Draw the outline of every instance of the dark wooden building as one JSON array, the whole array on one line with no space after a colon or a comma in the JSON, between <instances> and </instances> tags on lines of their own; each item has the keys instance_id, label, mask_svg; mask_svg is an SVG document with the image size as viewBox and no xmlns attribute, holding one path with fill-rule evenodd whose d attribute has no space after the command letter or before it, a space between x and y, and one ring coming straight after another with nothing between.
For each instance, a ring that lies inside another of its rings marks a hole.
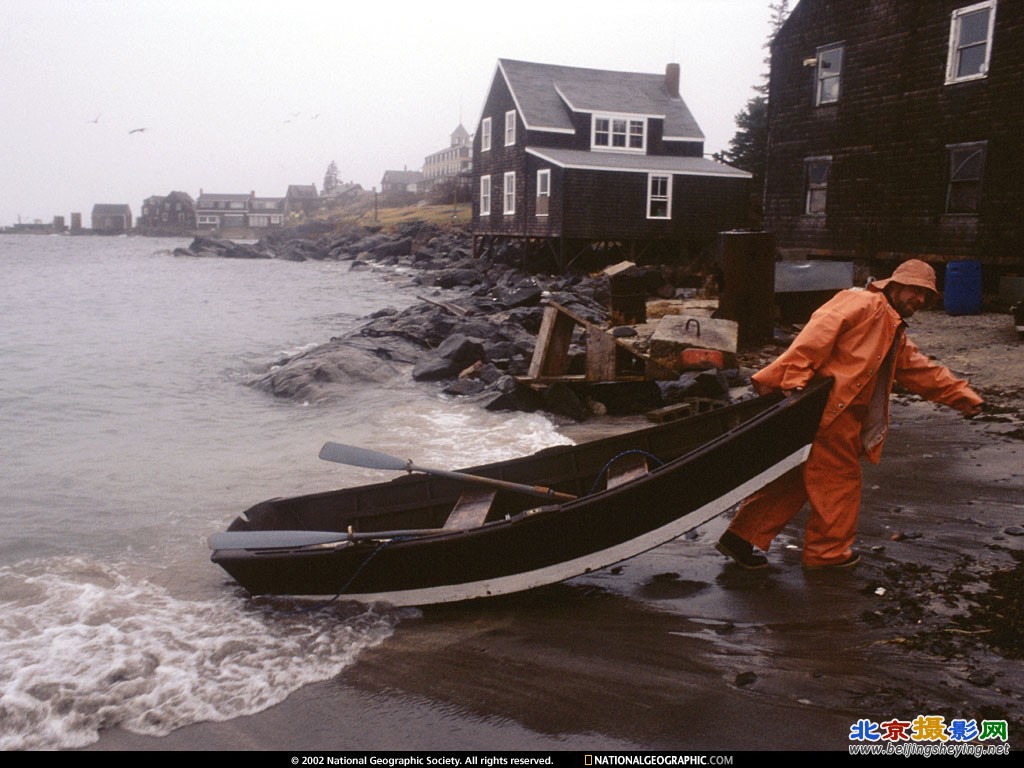
<instances>
[{"instance_id":1,"label":"dark wooden building","mask_svg":"<svg viewBox=\"0 0 1024 768\"><path fill-rule=\"evenodd\" d=\"M197 224L195 200L185 192L173 191L165 196L154 195L145 199L135 225L140 234L190 234L196 230Z\"/></svg>"},{"instance_id":2,"label":"dark wooden building","mask_svg":"<svg viewBox=\"0 0 1024 768\"><path fill-rule=\"evenodd\" d=\"M772 42L769 105L769 146L765 193L765 219L784 255L854 260L868 265L879 276L908 256L921 258L938 266L950 260L980 259L989 276L1024 266L1024 143L1021 138L1024 109L1024 3L1013 0L966 2L959 0L800 0Z\"/></svg>"},{"instance_id":3,"label":"dark wooden building","mask_svg":"<svg viewBox=\"0 0 1024 768\"><path fill-rule=\"evenodd\" d=\"M474 179L473 211L474 251L478 254L506 240L521 240L549 251L561 267L584 255L602 251L613 259L676 261L710 247L719 231L745 226L750 174L703 157L704 135L679 93L679 65L669 64L664 74L618 72L500 59L473 139Z\"/></svg>"}]
</instances>

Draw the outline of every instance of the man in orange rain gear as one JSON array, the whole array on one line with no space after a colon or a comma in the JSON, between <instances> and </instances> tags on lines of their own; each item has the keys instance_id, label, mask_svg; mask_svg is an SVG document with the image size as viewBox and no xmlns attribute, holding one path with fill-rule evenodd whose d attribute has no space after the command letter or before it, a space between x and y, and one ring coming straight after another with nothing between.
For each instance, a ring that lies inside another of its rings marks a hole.
<instances>
[{"instance_id":1,"label":"man in orange rain gear","mask_svg":"<svg viewBox=\"0 0 1024 768\"><path fill-rule=\"evenodd\" d=\"M767 551L772 540L809 500L810 510L805 533L802 561L807 570L856 566L860 557L852 550L861 500L861 457L878 464L888 426L888 400L894 380L911 392L957 409L968 419L981 412L983 399L946 368L929 360L905 335L906 319L937 297L935 273L929 265L916 259L900 264L889 279L873 282L864 290L843 290L818 309L784 354L751 378L758 394L779 391L789 394L805 387L815 375L835 379L806 464L777 479L741 503L732 522L717 544L717 549L748 570L766 568L769 561L752 547Z\"/></svg>"}]
</instances>

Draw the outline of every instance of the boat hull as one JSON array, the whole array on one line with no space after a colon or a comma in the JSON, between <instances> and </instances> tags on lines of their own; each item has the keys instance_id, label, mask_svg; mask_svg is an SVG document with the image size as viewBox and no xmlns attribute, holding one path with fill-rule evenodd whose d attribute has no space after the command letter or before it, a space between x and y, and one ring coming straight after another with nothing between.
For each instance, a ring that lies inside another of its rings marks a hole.
<instances>
[{"instance_id":1,"label":"boat hull","mask_svg":"<svg viewBox=\"0 0 1024 768\"><path fill-rule=\"evenodd\" d=\"M444 530L442 519L461 491L458 482L415 476L359 489L266 502L251 509L228 530L253 533L280 530L338 531L338 540L292 546L236 546L215 549L211 558L251 594L331 597L404 606L454 602L512 593L570 579L630 559L705 524L772 480L800 466L806 459L827 395L827 382L797 396L736 408L729 406L714 413L577 446L560 447L512 461L464 470L467 474L502 476L515 482L536 482L578 495L573 501L536 508L537 500L514 499L503 493L484 524L461 530ZM663 455L671 457L664 463L616 487L587 492L602 477L593 467L606 467L625 454L640 455L653 462ZM396 521L412 531L377 537L364 529L393 530ZM364 511L376 499L380 514ZM348 525L360 534L348 534Z\"/></svg>"}]
</instances>

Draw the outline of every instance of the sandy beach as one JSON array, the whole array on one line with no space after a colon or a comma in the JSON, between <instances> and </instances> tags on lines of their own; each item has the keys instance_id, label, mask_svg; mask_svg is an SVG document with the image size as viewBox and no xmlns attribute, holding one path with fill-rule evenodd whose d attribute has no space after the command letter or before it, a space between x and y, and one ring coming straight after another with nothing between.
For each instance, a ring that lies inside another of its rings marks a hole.
<instances>
[{"instance_id":1,"label":"sandy beach","mask_svg":"<svg viewBox=\"0 0 1024 768\"><path fill-rule=\"evenodd\" d=\"M741 572L712 548L729 517L724 515L691 534L612 569L522 595L413 612L387 641L362 655L337 678L304 688L282 704L247 718L188 726L160 739L109 730L87 751L582 751L697 750L846 751L856 721L911 720L920 715L1007 722L1010 746L1022 740L1024 684L1019 606L1024 556L1024 350L1007 315L996 313L958 319L933 310L914 319L910 334L925 351L971 379L993 407L972 422L947 409L901 394L892 401L893 428L880 466L865 465L864 499L857 545L864 562L848 572L808 574L800 566L803 515L773 545L768 572Z\"/></svg>"}]
</instances>

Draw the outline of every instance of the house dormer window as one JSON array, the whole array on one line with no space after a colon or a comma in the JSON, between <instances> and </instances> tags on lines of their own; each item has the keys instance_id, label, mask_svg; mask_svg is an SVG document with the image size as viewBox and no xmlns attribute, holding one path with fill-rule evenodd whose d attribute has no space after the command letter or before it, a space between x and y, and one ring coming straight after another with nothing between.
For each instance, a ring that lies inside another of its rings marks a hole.
<instances>
[{"instance_id":1,"label":"house dormer window","mask_svg":"<svg viewBox=\"0 0 1024 768\"><path fill-rule=\"evenodd\" d=\"M492 122L490 117L485 117L481 123L481 151L489 151L491 148L491 134Z\"/></svg>"},{"instance_id":2,"label":"house dormer window","mask_svg":"<svg viewBox=\"0 0 1024 768\"><path fill-rule=\"evenodd\" d=\"M949 46L945 84L955 83L987 77L991 52L996 6L996 0L989 0L955 10L951 15Z\"/></svg>"},{"instance_id":3,"label":"house dormer window","mask_svg":"<svg viewBox=\"0 0 1024 768\"><path fill-rule=\"evenodd\" d=\"M843 54L843 47L840 43L819 48L817 52L816 79L816 105L820 106L839 102Z\"/></svg>"},{"instance_id":4,"label":"house dormer window","mask_svg":"<svg viewBox=\"0 0 1024 768\"><path fill-rule=\"evenodd\" d=\"M511 146L515 144L516 140L516 110L511 110L506 112L505 117L505 146Z\"/></svg>"},{"instance_id":5,"label":"house dormer window","mask_svg":"<svg viewBox=\"0 0 1024 768\"><path fill-rule=\"evenodd\" d=\"M627 151L646 152L646 120L641 118L617 115L603 115L595 114L592 119L592 149L610 149Z\"/></svg>"}]
</instances>

